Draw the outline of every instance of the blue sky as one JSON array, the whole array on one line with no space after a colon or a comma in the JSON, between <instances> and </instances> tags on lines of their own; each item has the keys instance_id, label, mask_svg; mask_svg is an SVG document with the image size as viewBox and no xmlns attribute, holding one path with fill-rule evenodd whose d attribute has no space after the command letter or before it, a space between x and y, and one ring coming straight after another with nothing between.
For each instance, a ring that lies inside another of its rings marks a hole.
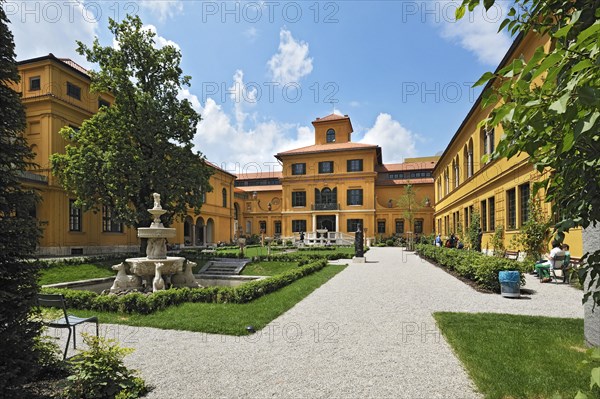
<instances>
[{"instance_id":1,"label":"blue sky","mask_svg":"<svg viewBox=\"0 0 600 399\"><path fill-rule=\"evenodd\" d=\"M405 157L433 155L443 150L468 112L480 91L469 88L484 72L495 68L513 40L495 31L505 15L507 3L502 3L486 14L481 8L457 24L453 18L457 0L425 1L249 1L240 2L204 1L77 1L7 2L5 9L11 21L20 60L52 53L59 57L69 57L86 67L93 67L74 52L76 38L89 44L97 35L106 46L113 43L107 29L108 17L122 18L127 12L139 14L146 26L157 34L157 45L174 44L182 50L184 72L192 77L192 86L180 94L191 100L204 119L197 128L196 145L210 160L235 172L273 166L275 153L313 143L311 120L335 112L350 115L354 128L353 140L382 145L385 162L401 162Z\"/></svg>"}]
</instances>

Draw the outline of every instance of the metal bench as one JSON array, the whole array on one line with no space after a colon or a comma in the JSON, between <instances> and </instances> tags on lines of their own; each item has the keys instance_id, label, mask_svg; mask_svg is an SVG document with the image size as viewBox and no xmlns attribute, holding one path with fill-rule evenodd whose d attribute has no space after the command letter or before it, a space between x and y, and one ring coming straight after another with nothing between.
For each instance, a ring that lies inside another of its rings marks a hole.
<instances>
[{"instance_id":1,"label":"metal bench","mask_svg":"<svg viewBox=\"0 0 600 399\"><path fill-rule=\"evenodd\" d=\"M509 250L505 251L504 257L507 259L516 260L518 260L519 254L519 252L517 251L507 251Z\"/></svg>"},{"instance_id":2,"label":"metal bench","mask_svg":"<svg viewBox=\"0 0 600 399\"><path fill-rule=\"evenodd\" d=\"M67 328L69 332L67 341L63 357L63 359L66 359L69 344L72 334L73 336L73 341L74 349L76 349L76 326L86 322L94 322L96 325L96 336L99 336L99 327L98 320L96 316L85 318L76 317L67 313L66 302L64 296L59 294L38 294L37 300L39 306L58 308L62 309L63 313L63 317L48 322L44 322L45 325L55 328Z\"/></svg>"}]
</instances>

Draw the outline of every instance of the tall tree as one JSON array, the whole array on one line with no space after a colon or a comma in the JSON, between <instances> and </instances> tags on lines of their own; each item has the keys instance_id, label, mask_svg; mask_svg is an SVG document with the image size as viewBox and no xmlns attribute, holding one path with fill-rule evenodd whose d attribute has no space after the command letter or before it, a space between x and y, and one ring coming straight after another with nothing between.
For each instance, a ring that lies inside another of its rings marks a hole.
<instances>
[{"instance_id":1,"label":"tall tree","mask_svg":"<svg viewBox=\"0 0 600 399\"><path fill-rule=\"evenodd\" d=\"M415 214L424 208L426 199L420 202L417 198L417 189L411 184L407 184L404 188L404 193L400 196L396 202L398 207L402 209L403 217L407 220L408 224L407 228L409 232L410 231L414 231L414 224Z\"/></svg>"},{"instance_id":2,"label":"tall tree","mask_svg":"<svg viewBox=\"0 0 600 399\"><path fill-rule=\"evenodd\" d=\"M32 165L33 156L22 134L26 126L24 110L21 103L20 94L11 88L19 82L20 78L16 65L13 36L8 27L9 21L3 9L4 0L0 0L0 343L0 391L9 396L7 390L17 386L31 376L36 360L33 348L34 339L39 333L40 324L30 319L30 313L37 291L37 270L34 264L25 260L34 253L39 236L36 220L29 211L35 207L36 195L22 187L20 181L23 171Z\"/></svg>"},{"instance_id":3,"label":"tall tree","mask_svg":"<svg viewBox=\"0 0 600 399\"><path fill-rule=\"evenodd\" d=\"M131 227L147 226L152 220L147 211L153 204L151 193L160 192L163 206L171 212L163 220L167 225L175 217L184 215L190 207L199 213L203 194L211 189L209 182L211 171L201 153L193 151L193 139L200 117L187 99L179 99L180 89L190 84L191 77L182 75L180 51L170 44L158 49L154 39L155 34L144 27L139 17L128 16L120 24L110 19L109 28L117 45L102 47L97 37L91 47L79 42L77 51L99 67L99 71L90 71L92 92L107 92L115 96L115 102L109 107L105 107L84 122L78 132L67 126L60 132L74 144L67 145L65 154L55 154L51 157L52 169L66 189L72 193L83 210L98 210L102 206L110 207L115 218Z\"/></svg>"},{"instance_id":4,"label":"tall tree","mask_svg":"<svg viewBox=\"0 0 600 399\"><path fill-rule=\"evenodd\" d=\"M530 59L516 58L509 64L494 73L486 72L477 84L489 83L482 106L497 105L484 123L493 126L501 123L505 133L493 156L510 158L519 153L527 153L532 163L545 178L533 190L546 189L546 201L552 203L554 212L562 217L556 227L559 237L573 227L595 225L600 221L600 156L600 117L600 0L515 0L499 30L505 29L512 33L548 35L552 41L550 52L539 47ZM600 276L600 249L587 256L586 274L592 278ZM468 8L471 12L481 3L489 10L497 0L464 0L455 15L460 19ZM593 294L594 301L600 305L600 290ZM600 277L595 282L600 287Z\"/></svg>"}]
</instances>

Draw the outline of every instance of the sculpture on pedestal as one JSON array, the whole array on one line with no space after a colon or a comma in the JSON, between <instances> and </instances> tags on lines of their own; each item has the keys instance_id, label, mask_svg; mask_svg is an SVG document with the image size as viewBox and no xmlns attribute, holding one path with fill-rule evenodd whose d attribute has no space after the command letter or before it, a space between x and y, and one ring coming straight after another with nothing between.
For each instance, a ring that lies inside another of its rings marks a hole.
<instances>
[{"instance_id":1,"label":"sculpture on pedestal","mask_svg":"<svg viewBox=\"0 0 600 399\"><path fill-rule=\"evenodd\" d=\"M355 257L360 258L364 257L364 253L363 234L360 224L358 224L356 233L355 234Z\"/></svg>"}]
</instances>

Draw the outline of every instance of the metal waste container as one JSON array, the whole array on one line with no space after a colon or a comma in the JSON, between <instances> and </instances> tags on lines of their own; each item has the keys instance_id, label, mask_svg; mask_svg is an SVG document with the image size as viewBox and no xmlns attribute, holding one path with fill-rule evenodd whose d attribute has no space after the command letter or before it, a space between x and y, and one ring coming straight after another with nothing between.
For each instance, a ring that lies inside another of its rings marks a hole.
<instances>
[{"instance_id":1,"label":"metal waste container","mask_svg":"<svg viewBox=\"0 0 600 399\"><path fill-rule=\"evenodd\" d=\"M521 276L519 271L499 271L499 280L501 288L501 295L504 297L515 298L519 298L520 294Z\"/></svg>"}]
</instances>

